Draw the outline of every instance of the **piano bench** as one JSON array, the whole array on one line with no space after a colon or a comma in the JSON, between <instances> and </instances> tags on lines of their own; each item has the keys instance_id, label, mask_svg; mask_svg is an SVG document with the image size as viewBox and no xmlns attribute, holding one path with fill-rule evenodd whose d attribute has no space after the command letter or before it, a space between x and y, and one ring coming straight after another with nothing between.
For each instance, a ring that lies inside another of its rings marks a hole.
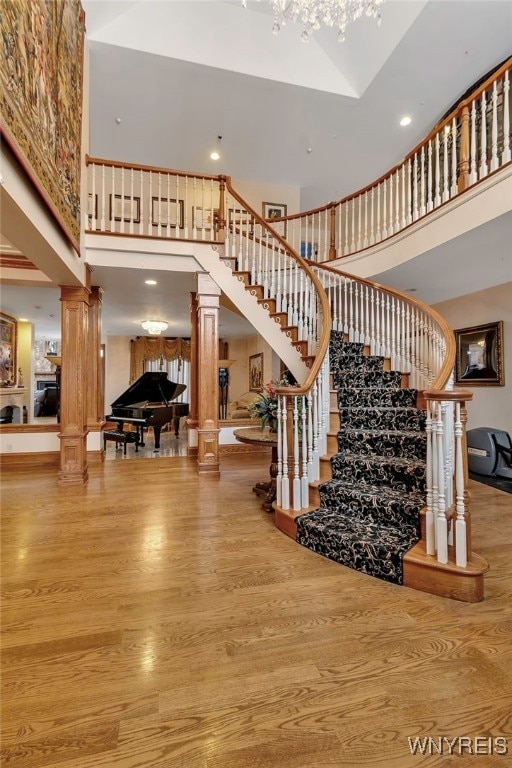
<instances>
[{"instance_id":1,"label":"piano bench","mask_svg":"<svg viewBox=\"0 0 512 768\"><path fill-rule=\"evenodd\" d=\"M116 442L116 450L122 443L124 446L124 455L126 455L126 447L128 443L135 443L135 451L138 452L139 438L138 432L132 432L120 430L103 430L104 451L106 447L107 440Z\"/></svg>"}]
</instances>

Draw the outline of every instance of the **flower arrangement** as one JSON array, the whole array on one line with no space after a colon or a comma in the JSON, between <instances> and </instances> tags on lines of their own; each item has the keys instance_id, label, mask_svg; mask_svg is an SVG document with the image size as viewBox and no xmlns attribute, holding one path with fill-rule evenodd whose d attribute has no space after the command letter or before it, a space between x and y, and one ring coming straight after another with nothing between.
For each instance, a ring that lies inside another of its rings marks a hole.
<instances>
[{"instance_id":1,"label":"flower arrangement","mask_svg":"<svg viewBox=\"0 0 512 768\"><path fill-rule=\"evenodd\" d=\"M277 381L272 380L265 385L263 393L258 395L248 406L248 410L253 418L260 418L262 432L268 424L271 432L277 432L277 418L278 400L276 392L277 388L290 386L290 383L285 375Z\"/></svg>"}]
</instances>

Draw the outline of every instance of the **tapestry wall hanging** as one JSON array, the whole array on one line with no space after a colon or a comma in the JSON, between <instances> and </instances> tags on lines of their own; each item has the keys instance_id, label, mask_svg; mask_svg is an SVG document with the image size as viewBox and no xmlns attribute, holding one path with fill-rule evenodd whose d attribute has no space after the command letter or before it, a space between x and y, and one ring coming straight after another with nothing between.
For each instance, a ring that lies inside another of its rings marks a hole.
<instances>
[{"instance_id":1,"label":"tapestry wall hanging","mask_svg":"<svg viewBox=\"0 0 512 768\"><path fill-rule=\"evenodd\" d=\"M82 97L83 78L84 14L79 0L0 0L0 102L1 132L26 170L42 197L77 250L79 246Z\"/></svg>"}]
</instances>

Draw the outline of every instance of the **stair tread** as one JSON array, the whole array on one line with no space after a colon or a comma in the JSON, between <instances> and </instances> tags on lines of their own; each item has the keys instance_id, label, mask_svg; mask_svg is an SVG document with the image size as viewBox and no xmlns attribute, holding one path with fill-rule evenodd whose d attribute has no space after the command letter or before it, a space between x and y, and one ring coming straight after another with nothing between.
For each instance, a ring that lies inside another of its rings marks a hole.
<instances>
[{"instance_id":1,"label":"stair tread","mask_svg":"<svg viewBox=\"0 0 512 768\"><path fill-rule=\"evenodd\" d=\"M426 440L426 433L408 430L376 429L368 428L370 429L362 428L342 427L338 430L338 434L342 433L344 435L361 435L373 437L382 436L392 437L397 436L401 436L418 438L418 436L422 436L422 439Z\"/></svg>"},{"instance_id":2,"label":"stair tread","mask_svg":"<svg viewBox=\"0 0 512 768\"><path fill-rule=\"evenodd\" d=\"M375 497L401 501L406 496L409 502L416 502L422 506L426 505L426 499L425 494L415 491L404 491L388 486L371 484L359 483L356 487L353 482L340 478L333 478L320 484L319 489L323 485L334 485L339 488L343 489L353 496L358 496Z\"/></svg>"},{"instance_id":3,"label":"stair tread","mask_svg":"<svg viewBox=\"0 0 512 768\"><path fill-rule=\"evenodd\" d=\"M362 521L348 514L333 511L320 507L318 509L296 518L297 525L302 528L322 527L325 532L335 532L343 538L355 540L372 542L382 548L389 546L396 546L401 544L409 546L418 540L417 532L414 527L401 526L400 528L393 526L388 526L369 521Z\"/></svg>"}]
</instances>

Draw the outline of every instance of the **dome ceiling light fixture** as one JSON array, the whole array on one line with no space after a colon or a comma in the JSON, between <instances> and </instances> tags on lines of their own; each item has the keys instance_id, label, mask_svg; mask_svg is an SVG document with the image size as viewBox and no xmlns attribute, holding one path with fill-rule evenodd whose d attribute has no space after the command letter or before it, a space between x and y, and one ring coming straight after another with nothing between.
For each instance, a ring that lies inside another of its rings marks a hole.
<instances>
[{"instance_id":1,"label":"dome ceiling light fixture","mask_svg":"<svg viewBox=\"0 0 512 768\"><path fill-rule=\"evenodd\" d=\"M222 135L218 135L217 138L217 149L213 150L210 154L210 159L216 161L220 159L220 143L222 139Z\"/></svg>"},{"instance_id":2,"label":"dome ceiling light fixture","mask_svg":"<svg viewBox=\"0 0 512 768\"><path fill-rule=\"evenodd\" d=\"M147 331L151 335L159 335L168 328L168 323L164 321L156 321L146 320L141 323L143 329Z\"/></svg>"},{"instance_id":3,"label":"dome ceiling light fixture","mask_svg":"<svg viewBox=\"0 0 512 768\"><path fill-rule=\"evenodd\" d=\"M337 29L339 42L343 42L345 38L345 32L348 25L363 15L376 19L379 26L381 21L379 7L385 0L268 0L273 10L273 33L277 35L287 21L300 22L303 26L301 37L303 42L308 42L311 34L323 25ZM241 0L243 6L247 7L247 0Z\"/></svg>"}]
</instances>

